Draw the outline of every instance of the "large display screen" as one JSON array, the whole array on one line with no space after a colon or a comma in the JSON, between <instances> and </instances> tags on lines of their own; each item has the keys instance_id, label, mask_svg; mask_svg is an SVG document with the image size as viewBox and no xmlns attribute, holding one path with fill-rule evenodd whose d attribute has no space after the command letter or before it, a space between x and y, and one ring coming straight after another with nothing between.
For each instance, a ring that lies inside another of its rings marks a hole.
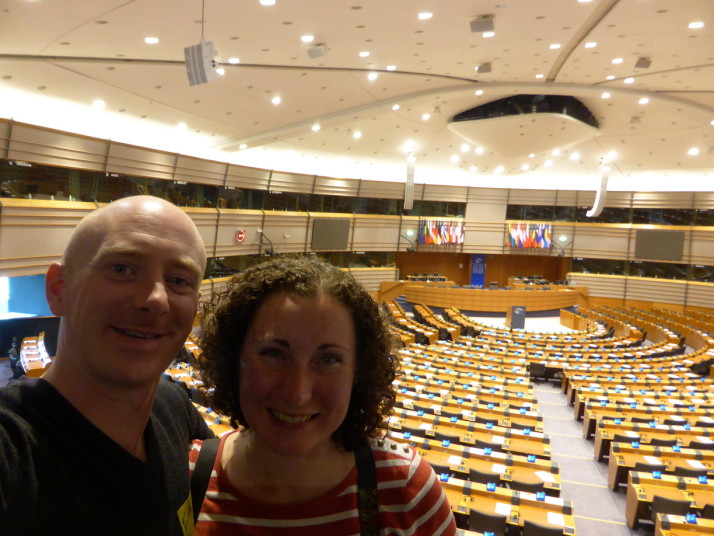
<instances>
[{"instance_id":1,"label":"large display screen","mask_svg":"<svg viewBox=\"0 0 714 536\"><path fill-rule=\"evenodd\" d=\"M436 219L419 219L418 243L424 245L459 245L464 243L465 233L464 225L463 221L446 220Z\"/></svg>"},{"instance_id":2,"label":"large display screen","mask_svg":"<svg viewBox=\"0 0 714 536\"><path fill-rule=\"evenodd\" d=\"M508 247L521 248L552 248L552 224L544 223L509 222L507 225L507 232L505 245Z\"/></svg>"}]
</instances>

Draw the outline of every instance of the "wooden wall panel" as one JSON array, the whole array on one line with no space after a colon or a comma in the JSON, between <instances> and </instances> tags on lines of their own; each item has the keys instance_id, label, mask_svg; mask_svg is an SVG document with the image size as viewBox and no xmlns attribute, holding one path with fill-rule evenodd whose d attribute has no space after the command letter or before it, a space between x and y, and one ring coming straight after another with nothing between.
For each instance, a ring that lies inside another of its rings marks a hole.
<instances>
[{"instance_id":1,"label":"wooden wall panel","mask_svg":"<svg viewBox=\"0 0 714 536\"><path fill-rule=\"evenodd\" d=\"M547 255L536 255L506 254L504 255L487 255L484 280L486 286L491 282L498 282L499 286L506 286L508 278L529 275L538 275L550 281L564 280L569 266L569 259L564 257L555 257Z\"/></svg>"},{"instance_id":2,"label":"wooden wall panel","mask_svg":"<svg viewBox=\"0 0 714 536\"><path fill-rule=\"evenodd\" d=\"M470 255L461 253L418 252L411 253L400 252L396 254L396 262L401 279L406 279L406 276L416 273L438 273L458 285L466 285L470 283Z\"/></svg>"}]
</instances>

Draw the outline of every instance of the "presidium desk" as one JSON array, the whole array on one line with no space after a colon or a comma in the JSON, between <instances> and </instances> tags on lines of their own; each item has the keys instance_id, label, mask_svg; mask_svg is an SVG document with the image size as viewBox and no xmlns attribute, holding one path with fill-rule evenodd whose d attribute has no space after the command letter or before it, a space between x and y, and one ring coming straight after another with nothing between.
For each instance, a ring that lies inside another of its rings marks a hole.
<instances>
[{"instance_id":1,"label":"presidium desk","mask_svg":"<svg viewBox=\"0 0 714 536\"><path fill-rule=\"evenodd\" d=\"M576 305L583 306L587 305L587 288L563 286L552 287L548 290L535 289L531 290L513 290L457 288L441 285L428 285L404 282L402 291L408 302L443 308L454 307L460 310L487 312L500 312L505 313L513 306L525 306L527 311L537 311L556 310Z\"/></svg>"}]
</instances>

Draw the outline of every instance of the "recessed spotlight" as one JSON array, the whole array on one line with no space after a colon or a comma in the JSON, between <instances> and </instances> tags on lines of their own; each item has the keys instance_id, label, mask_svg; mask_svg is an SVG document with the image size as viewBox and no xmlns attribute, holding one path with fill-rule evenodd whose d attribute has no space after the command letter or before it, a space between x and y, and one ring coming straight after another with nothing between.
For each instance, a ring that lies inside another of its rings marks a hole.
<instances>
[{"instance_id":1,"label":"recessed spotlight","mask_svg":"<svg viewBox=\"0 0 714 536\"><path fill-rule=\"evenodd\" d=\"M584 46L587 49L593 48L597 47L597 42L586 42Z\"/></svg>"},{"instance_id":2,"label":"recessed spotlight","mask_svg":"<svg viewBox=\"0 0 714 536\"><path fill-rule=\"evenodd\" d=\"M641 97L638 102L643 105L649 103L649 98L647 97Z\"/></svg>"},{"instance_id":3,"label":"recessed spotlight","mask_svg":"<svg viewBox=\"0 0 714 536\"><path fill-rule=\"evenodd\" d=\"M303 43L309 43L313 42L315 38L314 35L308 34L304 34L306 35L302 35L301 38L300 38Z\"/></svg>"},{"instance_id":4,"label":"recessed spotlight","mask_svg":"<svg viewBox=\"0 0 714 536\"><path fill-rule=\"evenodd\" d=\"M544 78L544 74L539 74L541 73L535 75L536 80L537 79L541 79Z\"/></svg>"},{"instance_id":5,"label":"recessed spotlight","mask_svg":"<svg viewBox=\"0 0 714 536\"><path fill-rule=\"evenodd\" d=\"M588 3L592 1L593 0L578 0L579 3Z\"/></svg>"},{"instance_id":6,"label":"recessed spotlight","mask_svg":"<svg viewBox=\"0 0 714 536\"><path fill-rule=\"evenodd\" d=\"M396 70L396 66L394 65L388 65L385 70L392 71Z\"/></svg>"},{"instance_id":7,"label":"recessed spotlight","mask_svg":"<svg viewBox=\"0 0 714 536\"><path fill-rule=\"evenodd\" d=\"M275 95L277 96L272 97L271 101L273 105L279 105L281 102L281 98L279 95Z\"/></svg>"},{"instance_id":8,"label":"recessed spotlight","mask_svg":"<svg viewBox=\"0 0 714 536\"><path fill-rule=\"evenodd\" d=\"M614 80L615 78L615 76L613 75L608 75L606 78L606 80Z\"/></svg>"},{"instance_id":9,"label":"recessed spotlight","mask_svg":"<svg viewBox=\"0 0 714 536\"><path fill-rule=\"evenodd\" d=\"M355 131L354 131L352 135L354 139L359 139L363 136L362 135L361 131L357 130Z\"/></svg>"},{"instance_id":10,"label":"recessed spotlight","mask_svg":"<svg viewBox=\"0 0 714 536\"><path fill-rule=\"evenodd\" d=\"M474 154L480 155L484 153L484 148L482 147L477 147L474 152L476 153Z\"/></svg>"},{"instance_id":11,"label":"recessed spotlight","mask_svg":"<svg viewBox=\"0 0 714 536\"><path fill-rule=\"evenodd\" d=\"M626 84L630 84L634 83L635 79L634 77L628 77L623 80L623 82Z\"/></svg>"},{"instance_id":12,"label":"recessed spotlight","mask_svg":"<svg viewBox=\"0 0 714 536\"><path fill-rule=\"evenodd\" d=\"M505 169L504 166L500 165L495 168L493 173L496 174L501 174L503 173Z\"/></svg>"},{"instance_id":13,"label":"recessed spotlight","mask_svg":"<svg viewBox=\"0 0 714 536\"><path fill-rule=\"evenodd\" d=\"M186 131L188 128L187 124L185 122L181 122L176 125L176 129L179 131Z\"/></svg>"},{"instance_id":14,"label":"recessed spotlight","mask_svg":"<svg viewBox=\"0 0 714 536\"><path fill-rule=\"evenodd\" d=\"M422 12L418 14L419 21L420 20L427 20L432 18L433 17L433 13L429 12Z\"/></svg>"},{"instance_id":15,"label":"recessed spotlight","mask_svg":"<svg viewBox=\"0 0 714 536\"><path fill-rule=\"evenodd\" d=\"M552 156L559 156L561 153L560 149L556 149L558 148L554 149L553 150L551 153Z\"/></svg>"},{"instance_id":16,"label":"recessed spotlight","mask_svg":"<svg viewBox=\"0 0 714 536\"><path fill-rule=\"evenodd\" d=\"M549 49L554 50L556 50L561 48L561 44L557 43L553 43L549 45Z\"/></svg>"},{"instance_id":17,"label":"recessed spotlight","mask_svg":"<svg viewBox=\"0 0 714 536\"><path fill-rule=\"evenodd\" d=\"M159 42L159 38L157 37L146 37L144 40L146 44L151 44L151 45L160 43Z\"/></svg>"},{"instance_id":18,"label":"recessed spotlight","mask_svg":"<svg viewBox=\"0 0 714 536\"><path fill-rule=\"evenodd\" d=\"M469 168L469 171L473 173L477 171L477 166L473 165L472 164Z\"/></svg>"},{"instance_id":19,"label":"recessed spotlight","mask_svg":"<svg viewBox=\"0 0 714 536\"><path fill-rule=\"evenodd\" d=\"M611 62L613 64L622 64L624 60L623 58L619 57L617 58L613 58Z\"/></svg>"},{"instance_id":20,"label":"recessed spotlight","mask_svg":"<svg viewBox=\"0 0 714 536\"><path fill-rule=\"evenodd\" d=\"M277 0L259 0L259 3L264 6L270 6L275 5L276 1Z\"/></svg>"},{"instance_id":21,"label":"recessed spotlight","mask_svg":"<svg viewBox=\"0 0 714 536\"><path fill-rule=\"evenodd\" d=\"M361 51L360 53L359 51L359 56L363 58L369 57L370 56L370 52L366 51Z\"/></svg>"},{"instance_id":22,"label":"recessed spotlight","mask_svg":"<svg viewBox=\"0 0 714 536\"><path fill-rule=\"evenodd\" d=\"M714 120L712 120L711 122L710 120L710 125L714 126Z\"/></svg>"},{"instance_id":23,"label":"recessed spotlight","mask_svg":"<svg viewBox=\"0 0 714 536\"><path fill-rule=\"evenodd\" d=\"M462 144L460 148L461 152L467 152L470 150L470 146L467 144Z\"/></svg>"},{"instance_id":24,"label":"recessed spotlight","mask_svg":"<svg viewBox=\"0 0 714 536\"><path fill-rule=\"evenodd\" d=\"M527 164L524 164L520 166L521 171L528 171L530 168L531 167Z\"/></svg>"},{"instance_id":25,"label":"recessed spotlight","mask_svg":"<svg viewBox=\"0 0 714 536\"><path fill-rule=\"evenodd\" d=\"M220 76L224 76L225 74L225 70L223 67L219 67L214 71Z\"/></svg>"},{"instance_id":26,"label":"recessed spotlight","mask_svg":"<svg viewBox=\"0 0 714 536\"><path fill-rule=\"evenodd\" d=\"M408 140L404 143L403 147L403 151L408 154L409 154L413 153L416 149L416 143L412 140Z\"/></svg>"},{"instance_id":27,"label":"recessed spotlight","mask_svg":"<svg viewBox=\"0 0 714 536\"><path fill-rule=\"evenodd\" d=\"M604 92L601 94L601 98L604 99L608 99L612 96L611 95L609 92Z\"/></svg>"},{"instance_id":28,"label":"recessed spotlight","mask_svg":"<svg viewBox=\"0 0 714 536\"><path fill-rule=\"evenodd\" d=\"M531 153L527 156L530 158L535 158L535 154L533 153Z\"/></svg>"},{"instance_id":29,"label":"recessed spotlight","mask_svg":"<svg viewBox=\"0 0 714 536\"><path fill-rule=\"evenodd\" d=\"M704 27L704 22L700 21L696 21L688 24L688 28L691 29L700 29Z\"/></svg>"},{"instance_id":30,"label":"recessed spotlight","mask_svg":"<svg viewBox=\"0 0 714 536\"><path fill-rule=\"evenodd\" d=\"M97 99L92 102L92 107L96 109L104 109L106 106L106 102L100 99Z\"/></svg>"},{"instance_id":31,"label":"recessed spotlight","mask_svg":"<svg viewBox=\"0 0 714 536\"><path fill-rule=\"evenodd\" d=\"M395 104L392 106L392 110L395 111L399 110L400 109L400 105L399 104Z\"/></svg>"},{"instance_id":32,"label":"recessed spotlight","mask_svg":"<svg viewBox=\"0 0 714 536\"><path fill-rule=\"evenodd\" d=\"M476 90L474 94L477 96L483 95L484 91L481 89L477 89L479 90Z\"/></svg>"},{"instance_id":33,"label":"recessed spotlight","mask_svg":"<svg viewBox=\"0 0 714 536\"><path fill-rule=\"evenodd\" d=\"M311 128L312 131L315 132L319 131L321 128L319 124L317 123L315 123Z\"/></svg>"},{"instance_id":34,"label":"recessed spotlight","mask_svg":"<svg viewBox=\"0 0 714 536\"><path fill-rule=\"evenodd\" d=\"M580 153L576 152L574 152L570 155L569 159L572 161L576 161L580 159Z\"/></svg>"},{"instance_id":35,"label":"recessed spotlight","mask_svg":"<svg viewBox=\"0 0 714 536\"><path fill-rule=\"evenodd\" d=\"M231 57L233 58L229 58L228 61L229 64L238 64L240 63L240 59L237 57Z\"/></svg>"},{"instance_id":36,"label":"recessed spotlight","mask_svg":"<svg viewBox=\"0 0 714 536\"><path fill-rule=\"evenodd\" d=\"M688 150L687 154L691 156L696 156L700 154L700 149L697 147L693 147Z\"/></svg>"},{"instance_id":37,"label":"recessed spotlight","mask_svg":"<svg viewBox=\"0 0 714 536\"><path fill-rule=\"evenodd\" d=\"M370 72L368 75L368 80L373 81L377 79L378 77L378 73L376 72Z\"/></svg>"},{"instance_id":38,"label":"recessed spotlight","mask_svg":"<svg viewBox=\"0 0 714 536\"><path fill-rule=\"evenodd\" d=\"M491 38L495 36L495 32L491 31L486 31L488 32L483 32L482 35L483 38Z\"/></svg>"},{"instance_id":39,"label":"recessed spotlight","mask_svg":"<svg viewBox=\"0 0 714 536\"><path fill-rule=\"evenodd\" d=\"M421 115L422 120L427 121L431 118L431 114L429 113L425 113Z\"/></svg>"},{"instance_id":40,"label":"recessed spotlight","mask_svg":"<svg viewBox=\"0 0 714 536\"><path fill-rule=\"evenodd\" d=\"M243 150L247 149L248 145L244 143L243 143L239 145L239 149L242 150Z\"/></svg>"},{"instance_id":41,"label":"recessed spotlight","mask_svg":"<svg viewBox=\"0 0 714 536\"><path fill-rule=\"evenodd\" d=\"M551 167L553 165L553 161L549 159L545 161L544 164L547 167Z\"/></svg>"},{"instance_id":42,"label":"recessed spotlight","mask_svg":"<svg viewBox=\"0 0 714 536\"><path fill-rule=\"evenodd\" d=\"M603 160L605 163L612 162L617 158L617 152L613 150L614 151L610 151L604 155Z\"/></svg>"},{"instance_id":43,"label":"recessed spotlight","mask_svg":"<svg viewBox=\"0 0 714 536\"><path fill-rule=\"evenodd\" d=\"M453 155L450 157L450 161L455 164L459 163L460 159L458 155Z\"/></svg>"}]
</instances>

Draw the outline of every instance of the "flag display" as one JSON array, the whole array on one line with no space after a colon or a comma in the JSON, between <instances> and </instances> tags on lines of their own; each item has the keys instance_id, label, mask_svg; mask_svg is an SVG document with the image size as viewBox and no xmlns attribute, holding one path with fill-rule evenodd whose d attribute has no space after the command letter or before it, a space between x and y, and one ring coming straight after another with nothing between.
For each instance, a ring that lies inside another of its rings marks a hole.
<instances>
[{"instance_id":1,"label":"flag display","mask_svg":"<svg viewBox=\"0 0 714 536\"><path fill-rule=\"evenodd\" d=\"M508 247L523 248L552 248L552 224L544 223L535 223L509 222L507 232L505 245Z\"/></svg>"},{"instance_id":2,"label":"flag display","mask_svg":"<svg viewBox=\"0 0 714 536\"><path fill-rule=\"evenodd\" d=\"M428 219L419 219L418 243L424 245L459 245L464 244L465 229L463 221Z\"/></svg>"}]
</instances>

